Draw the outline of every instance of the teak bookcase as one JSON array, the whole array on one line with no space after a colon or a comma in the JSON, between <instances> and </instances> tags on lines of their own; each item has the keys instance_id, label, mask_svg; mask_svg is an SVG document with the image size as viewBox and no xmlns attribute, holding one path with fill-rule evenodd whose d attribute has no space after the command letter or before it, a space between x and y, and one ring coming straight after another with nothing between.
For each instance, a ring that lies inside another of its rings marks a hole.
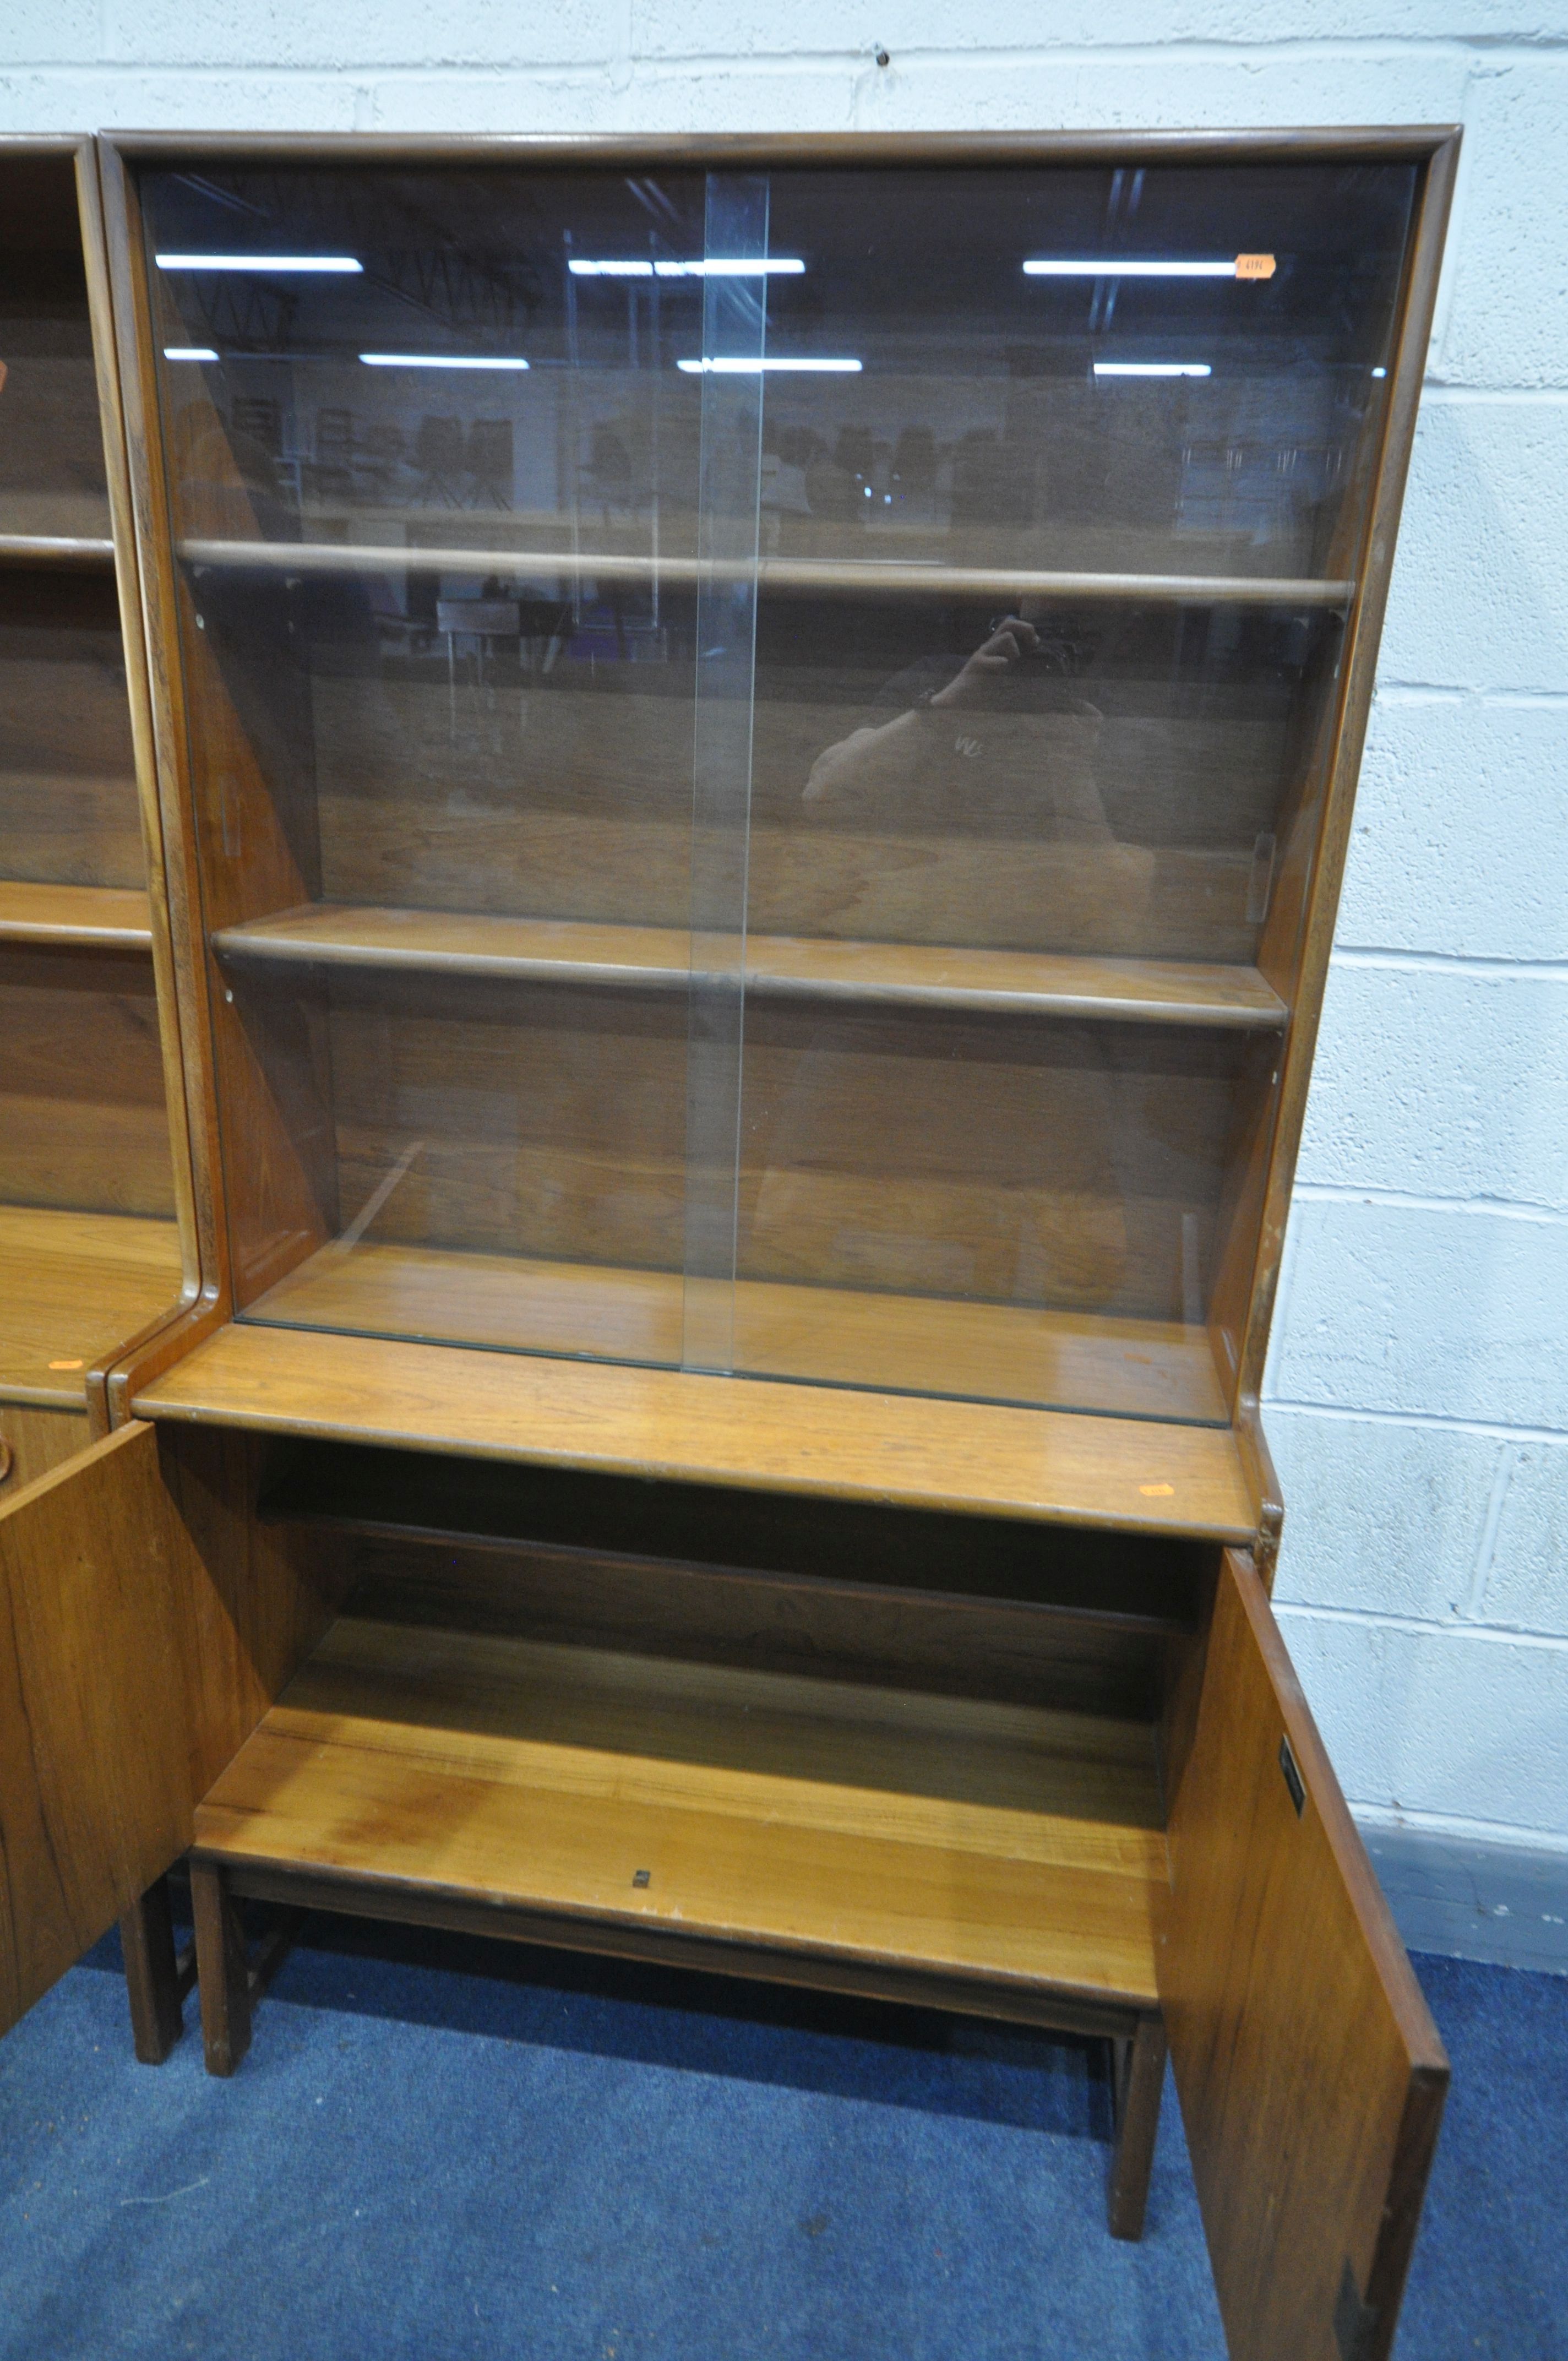
<instances>
[{"instance_id":1,"label":"teak bookcase","mask_svg":"<svg viewBox=\"0 0 1568 2361\"><path fill-rule=\"evenodd\" d=\"M184 1155L166 914L148 898L148 863L159 843L139 606L94 146L87 139L0 137L0 1502L80 1449L108 1424L103 1389L106 1366L178 1305L196 1253L189 1219L182 1250L176 1187Z\"/></svg>"},{"instance_id":2,"label":"teak bookcase","mask_svg":"<svg viewBox=\"0 0 1568 2361\"><path fill-rule=\"evenodd\" d=\"M162 1873L190 1855L207 2063L232 2072L251 2037L242 1902L313 1905L992 2014L1115 2045L1112 2230L1138 2235L1168 2042L1232 2352L1245 2361L1372 2361L1389 2351L1448 2067L1294 1677L1268 1603L1282 1512L1256 1411L1262 1364L1458 143L1442 131L584 142L125 137L101 148L148 660L201 1286L178 1319L105 1372L113 1433L0 1520L10 1625L4 2010L13 2018L120 1913L144 2056L180 2028Z\"/></svg>"}]
</instances>

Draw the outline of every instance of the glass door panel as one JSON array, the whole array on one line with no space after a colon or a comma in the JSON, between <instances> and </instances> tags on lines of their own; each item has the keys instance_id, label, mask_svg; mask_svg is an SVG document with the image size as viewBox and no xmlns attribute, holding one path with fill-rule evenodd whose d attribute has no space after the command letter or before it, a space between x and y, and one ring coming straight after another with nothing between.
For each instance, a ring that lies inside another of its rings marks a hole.
<instances>
[{"instance_id":1,"label":"glass door panel","mask_svg":"<svg viewBox=\"0 0 1568 2361\"><path fill-rule=\"evenodd\" d=\"M618 171L332 166L151 172L144 183L215 1002L232 1244L243 1317L1141 1415L1223 1421L1230 1381L1220 1303L1247 1265L1316 838L1416 180L1398 165Z\"/></svg>"},{"instance_id":2,"label":"glass door panel","mask_svg":"<svg viewBox=\"0 0 1568 2361\"><path fill-rule=\"evenodd\" d=\"M1256 1231L1247 1152L1267 1132L1308 877L1414 185L1405 167L776 172L771 182L767 332L735 1367L762 1374L1223 1422L1231 1377L1214 1303Z\"/></svg>"},{"instance_id":3,"label":"glass door panel","mask_svg":"<svg viewBox=\"0 0 1568 2361\"><path fill-rule=\"evenodd\" d=\"M707 191L704 176L334 168L153 174L144 185L176 544L181 556L192 752L214 963L231 1239L242 1316L523 1349L675 1362L682 1356L701 437L706 382L678 363L701 349Z\"/></svg>"}]
</instances>

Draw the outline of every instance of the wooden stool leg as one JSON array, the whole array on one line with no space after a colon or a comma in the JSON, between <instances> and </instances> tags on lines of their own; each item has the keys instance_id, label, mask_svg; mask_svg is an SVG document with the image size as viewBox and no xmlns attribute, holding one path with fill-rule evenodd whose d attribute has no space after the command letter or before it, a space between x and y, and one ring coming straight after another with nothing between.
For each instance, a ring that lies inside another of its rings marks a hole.
<instances>
[{"instance_id":1,"label":"wooden stool leg","mask_svg":"<svg viewBox=\"0 0 1568 2361\"><path fill-rule=\"evenodd\" d=\"M233 2073L249 2048L251 2034L250 1979L239 1905L227 1891L220 1870L192 1861L191 1874L205 2068L210 2074L225 2077Z\"/></svg>"},{"instance_id":2,"label":"wooden stool leg","mask_svg":"<svg viewBox=\"0 0 1568 2361\"><path fill-rule=\"evenodd\" d=\"M1108 2191L1109 2227L1113 2237L1135 2241L1142 2237L1162 2097L1167 2043L1161 2016L1153 2015L1141 2018L1134 2037L1113 2042L1116 2129Z\"/></svg>"},{"instance_id":3,"label":"wooden stool leg","mask_svg":"<svg viewBox=\"0 0 1568 2361\"><path fill-rule=\"evenodd\" d=\"M193 1955L177 1955L167 1878L160 1878L121 1916L120 1930L136 2058L142 2063L161 2064L183 2033L182 2003L194 1980Z\"/></svg>"}]
</instances>

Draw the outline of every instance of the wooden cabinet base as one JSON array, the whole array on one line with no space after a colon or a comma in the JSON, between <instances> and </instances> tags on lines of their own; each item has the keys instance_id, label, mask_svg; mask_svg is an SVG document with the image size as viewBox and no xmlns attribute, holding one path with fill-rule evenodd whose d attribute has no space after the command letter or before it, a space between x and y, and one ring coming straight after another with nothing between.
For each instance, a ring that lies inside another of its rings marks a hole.
<instances>
[{"instance_id":1,"label":"wooden cabinet base","mask_svg":"<svg viewBox=\"0 0 1568 2361\"><path fill-rule=\"evenodd\" d=\"M580 1920L325 1872L217 1863L195 1853L190 1863L206 2070L220 2079L231 2076L251 2046L253 2006L280 1963L305 1911L318 1910L615 1957L646 1959L669 1966L994 2017L1110 2044L1115 2128L1106 2186L1108 2223L1113 2237L1135 2241L1143 2235L1165 2072L1166 2041L1161 2015L1050 1993L987 1995L968 1980L892 1972L667 1932L651 1934L609 1922ZM247 1958L241 1905L247 1898L279 1905L278 1920L254 1961Z\"/></svg>"},{"instance_id":2,"label":"wooden cabinet base","mask_svg":"<svg viewBox=\"0 0 1568 2361\"><path fill-rule=\"evenodd\" d=\"M182 2035L184 2000L197 1979L194 1944L177 1949L167 1879L159 1878L120 1918L120 1931L135 2049L138 2061L148 2064L162 2064Z\"/></svg>"}]
</instances>

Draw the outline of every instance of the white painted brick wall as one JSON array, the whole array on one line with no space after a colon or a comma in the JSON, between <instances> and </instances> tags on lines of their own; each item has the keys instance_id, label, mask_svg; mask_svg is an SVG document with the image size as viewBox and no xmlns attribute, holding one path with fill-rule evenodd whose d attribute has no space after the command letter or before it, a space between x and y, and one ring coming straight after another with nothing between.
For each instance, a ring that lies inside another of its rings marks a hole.
<instances>
[{"instance_id":1,"label":"white painted brick wall","mask_svg":"<svg viewBox=\"0 0 1568 2361\"><path fill-rule=\"evenodd\" d=\"M1364 1815L1568 1846L1568 0L1065 0L1022 13L949 0L401 0L349 11L284 0L8 0L0 16L0 126L25 130L118 126L549 130L1262 125L1464 120L1468 137L1389 621L1270 1368L1271 1425L1290 1509L1279 1589L1289 1636L1350 1794Z\"/></svg>"}]
</instances>

